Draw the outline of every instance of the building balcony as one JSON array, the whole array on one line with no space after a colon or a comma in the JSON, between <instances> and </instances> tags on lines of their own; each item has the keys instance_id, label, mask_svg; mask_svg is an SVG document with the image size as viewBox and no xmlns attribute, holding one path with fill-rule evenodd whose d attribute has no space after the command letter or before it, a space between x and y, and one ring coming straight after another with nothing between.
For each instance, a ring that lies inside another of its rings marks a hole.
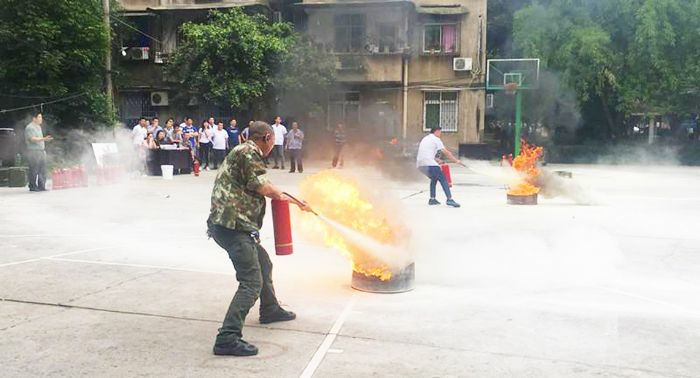
<instances>
[{"instance_id":1,"label":"building balcony","mask_svg":"<svg viewBox=\"0 0 700 378\"><path fill-rule=\"evenodd\" d=\"M401 74L402 54L398 53L374 53L370 54L350 53L334 53L336 60L336 79L340 82L353 82L357 83L366 82L372 82L376 83L389 82L397 83L401 82Z\"/></svg>"}]
</instances>

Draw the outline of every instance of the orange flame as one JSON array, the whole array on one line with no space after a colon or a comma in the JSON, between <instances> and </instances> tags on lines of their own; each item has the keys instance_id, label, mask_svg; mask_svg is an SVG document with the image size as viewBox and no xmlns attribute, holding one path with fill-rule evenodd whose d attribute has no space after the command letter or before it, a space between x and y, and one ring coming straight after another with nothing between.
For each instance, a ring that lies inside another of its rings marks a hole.
<instances>
[{"instance_id":1,"label":"orange flame","mask_svg":"<svg viewBox=\"0 0 700 378\"><path fill-rule=\"evenodd\" d=\"M401 242L402 234L402 226L390 223L387 219L386 212L376 206L364 195L356 181L348 177L343 176L332 170L327 170L306 178L301 184L300 193L313 207L317 212L328 218L381 244L388 245L396 245ZM306 214L301 218L302 226L305 230L321 236L325 244L340 251L351 260L354 271L370 277L376 277L384 281L391 279L392 271L390 267L372 256L378 251L363 251L361 246L356 245L351 242L340 232L326 223L318 217Z\"/></svg>"},{"instance_id":2,"label":"orange flame","mask_svg":"<svg viewBox=\"0 0 700 378\"><path fill-rule=\"evenodd\" d=\"M526 196L539 193L540 189L535 184L540 172L536 165L537 162L544 152L543 147L539 147L527 144L523 139L522 141L521 154L515 158L513 162L513 168L524 175L523 180L508 191L509 195L522 196Z\"/></svg>"}]
</instances>

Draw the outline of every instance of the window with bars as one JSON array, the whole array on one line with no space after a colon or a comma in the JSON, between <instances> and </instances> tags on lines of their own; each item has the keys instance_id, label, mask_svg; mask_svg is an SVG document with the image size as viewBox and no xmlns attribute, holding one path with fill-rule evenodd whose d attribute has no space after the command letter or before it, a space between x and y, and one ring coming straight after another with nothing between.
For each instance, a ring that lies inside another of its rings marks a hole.
<instances>
[{"instance_id":1,"label":"window with bars","mask_svg":"<svg viewBox=\"0 0 700 378\"><path fill-rule=\"evenodd\" d=\"M348 14L344 15L337 15L334 17L335 33L335 42L334 51L343 53L356 52L362 51L365 43L365 16L362 14Z\"/></svg>"},{"instance_id":2,"label":"window with bars","mask_svg":"<svg viewBox=\"0 0 700 378\"><path fill-rule=\"evenodd\" d=\"M423 32L423 53L441 53L448 54L457 52L457 40L458 42L457 24L452 23L450 24L425 24Z\"/></svg>"},{"instance_id":3,"label":"window with bars","mask_svg":"<svg viewBox=\"0 0 700 378\"><path fill-rule=\"evenodd\" d=\"M396 25L390 24L378 24L379 38L379 52L384 53L389 53L397 51L397 46L396 42L397 36L397 29Z\"/></svg>"},{"instance_id":4,"label":"window with bars","mask_svg":"<svg viewBox=\"0 0 700 378\"><path fill-rule=\"evenodd\" d=\"M455 91L426 91L424 94L424 129L428 130L433 127L440 126L444 132L456 132L458 125L457 119L458 115L458 93Z\"/></svg>"}]
</instances>

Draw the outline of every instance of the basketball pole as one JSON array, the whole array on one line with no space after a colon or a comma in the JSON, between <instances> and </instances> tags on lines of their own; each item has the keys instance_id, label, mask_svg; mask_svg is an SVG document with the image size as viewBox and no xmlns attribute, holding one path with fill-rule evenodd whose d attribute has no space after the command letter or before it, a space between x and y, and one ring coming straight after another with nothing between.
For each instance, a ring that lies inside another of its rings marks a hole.
<instances>
[{"instance_id":1,"label":"basketball pole","mask_svg":"<svg viewBox=\"0 0 700 378\"><path fill-rule=\"evenodd\" d=\"M514 156L516 157L520 155L521 147L521 140L522 118L522 94L521 90L517 90L515 98L515 114L514 149Z\"/></svg>"}]
</instances>

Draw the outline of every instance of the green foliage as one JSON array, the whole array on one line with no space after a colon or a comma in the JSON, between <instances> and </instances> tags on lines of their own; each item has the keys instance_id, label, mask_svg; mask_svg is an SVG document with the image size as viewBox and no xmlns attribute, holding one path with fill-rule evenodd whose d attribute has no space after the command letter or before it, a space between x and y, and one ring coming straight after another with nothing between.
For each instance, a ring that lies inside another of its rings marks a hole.
<instances>
[{"instance_id":1,"label":"green foliage","mask_svg":"<svg viewBox=\"0 0 700 378\"><path fill-rule=\"evenodd\" d=\"M48 100L24 97L28 96L58 98L73 94L86 93L86 95L64 102L49 105L45 107L46 114L59 121L59 125L83 125L96 122L110 122L115 118L107 103L103 90L104 62L106 50L109 46L108 32L103 24L101 2L93 0L0 0L0 87L5 97L0 97L0 108L20 107Z\"/></svg>"},{"instance_id":2,"label":"green foliage","mask_svg":"<svg viewBox=\"0 0 700 378\"><path fill-rule=\"evenodd\" d=\"M565 84L575 92L580 109L587 109L584 118L591 128L593 120L604 120L605 127L598 129L598 137L610 138L624 134L625 119L634 113L687 115L698 111L700 96L700 21L700 0L533 0L531 4L516 12L514 16L514 45L521 56L540 57L545 68L560 73Z\"/></svg>"},{"instance_id":3,"label":"green foliage","mask_svg":"<svg viewBox=\"0 0 700 378\"><path fill-rule=\"evenodd\" d=\"M278 97L303 95L319 87L323 87L332 81L333 67L326 63L328 59L293 32L292 25L285 23L270 23L261 15L248 15L238 8L225 11L213 11L207 23L187 23L181 26L184 42L176 51L167 68L169 74L175 76L186 90L207 101L234 107L250 106L264 98L274 88Z\"/></svg>"}]
</instances>

